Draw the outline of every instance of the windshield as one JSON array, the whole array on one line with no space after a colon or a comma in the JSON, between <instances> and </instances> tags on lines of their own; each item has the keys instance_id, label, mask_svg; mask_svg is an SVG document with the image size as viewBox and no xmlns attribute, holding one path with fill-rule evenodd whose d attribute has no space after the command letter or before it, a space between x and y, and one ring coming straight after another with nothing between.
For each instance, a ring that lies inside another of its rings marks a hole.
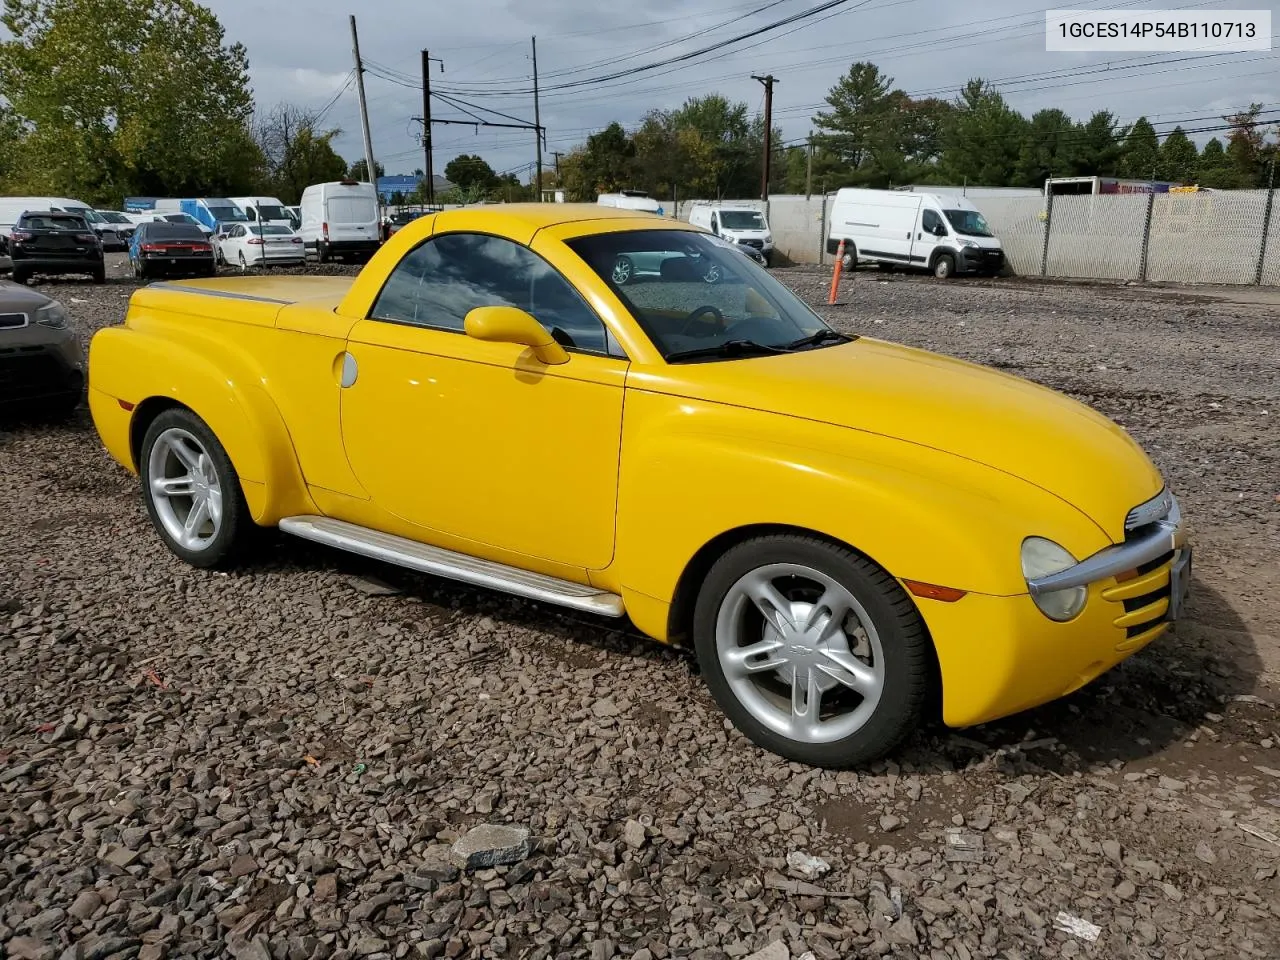
<instances>
[{"instance_id":1,"label":"windshield","mask_svg":"<svg viewBox=\"0 0 1280 960\"><path fill-rule=\"evenodd\" d=\"M952 228L959 234L982 237L992 237L989 227L982 215L976 211L951 209L943 211Z\"/></svg>"},{"instance_id":2,"label":"windshield","mask_svg":"<svg viewBox=\"0 0 1280 960\"><path fill-rule=\"evenodd\" d=\"M752 210L720 210L720 221L722 228L737 230L765 230L764 217L759 212Z\"/></svg>"},{"instance_id":3,"label":"windshield","mask_svg":"<svg viewBox=\"0 0 1280 960\"><path fill-rule=\"evenodd\" d=\"M830 328L793 293L746 257L722 246L705 234L681 230L641 230L597 234L567 241L569 246L615 291L665 358L692 350L715 348L731 341L748 341L769 347L783 347Z\"/></svg>"},{"instance_id":4,"label":"windshield","mask_svg":"<svg viewBox=\"0 0 1280 960\"><path fill-rule=\"evenodd\" d=\"M265 221L284 221L290 219L289 215L283 206L273 205L259 205L257 208L259 219Z\"/></svg>"},{"instance_id":5,"label":"windshield","mask_svg":"<svg viewBox=\"0 0 1280 960\"><path fill-rule=\"evenodd\" d=\"M105 222L101 216L90 208L77 206L68 206L64 208L68 213L72 213L90 223L100 223Z\"/></svg>"},{"instance_id":6,"label":"windshield","mask_svg":"<svg viewBox=\"0 0 1280 960\"><path fill-rule=\"evenodd\" d=\"M222 222L247 222L248 218L240 208L230 204L220 204L206 203L206 207L215 219Z\"/></svg>"},{"instance_id":7,"label":"windshield","mask_svg":"<svg viewBox=\"0 0 1280 960\"><path fill-rule=\"evenodd\" d=\"M95 211L102 219L109 223L119 224L124 223L126 224L131 222L124 214L112 211Z\"/></svg>"}]
</instances>

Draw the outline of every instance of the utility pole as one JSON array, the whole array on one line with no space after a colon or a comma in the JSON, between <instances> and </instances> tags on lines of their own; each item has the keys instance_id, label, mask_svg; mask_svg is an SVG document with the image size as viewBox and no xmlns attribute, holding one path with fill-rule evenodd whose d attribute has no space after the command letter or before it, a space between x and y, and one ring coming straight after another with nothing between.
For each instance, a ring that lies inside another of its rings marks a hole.
<instances>
[{"instance_id":1,"label":"utility pole","mask_svg":"<svg viewBox=\"0 0 1280 960\"><path fill-rule=\"evenodd\" d=\"M535 130L536 156L536 181L535 194L538 203L542 201L542 158L543 134L540 122L540 112L538 86L538 76L536 52L536 35L531 40L532 52Z\"/></svg>"},{"instance_id":2,"label":"utility pole","mask_svg":"<svg viewBox=\"0 0 1280 960\"><path fill-rule=\"evenodd\" d=\"M814 143L812 134L810 134L807 143L807 159L806 182L806 201L811 196L813 164Z\"/></svg>"},{"instance_id":3,"label":"utility pole","mask_svg":"<svg viewBox=\"0 0 1280 960\"><path fill-rule=\"evenodd\" d=\"M435 205L432 148L431 115L429 71L430 56L427 49L423 49L421 53L421 60L423 91L423 141L425 157L425 197L429 205Z\"/></svg>"},{"instance_id":4,"label":"utility pole","mask_svg":"<svg viewBox=\"0 0 1280 960\"><path fill-rule=\"evenodd\" d=\"M771 150L771 114L773 86L778 80L771 75L764 76L752 75L752 78L762 83L765 89L764 128L764 150L762 176L761 199L767 203L769 196L769 189Z\"/></svg>"},{"instance_id":5,"label":"utility pole","mask_svg":"<svg viewBox=\"0 0 1280 960\"><path fill-rule=\"evenodd\" d=\"M553 151L552 154L554 158L555 166L555 170L557 181L557 185L560 186L560 159L562 155L562 151Z\"/></svg>"},{"instance_id":6,"label":"utility pole","mask_svg":"<svg viewBox=\"0 0 1280 960\"><path fill-rule=\"evenodd\" d=\"M356 18L352 14L349 18L353 45L353 51L359 106L363 135L365 155L369 180L375 187L375 194L377 194L377 175L372 146L363 81L363 68L359 50ZM380 194L376 200L381 207L381 199Z\"/></svg>"}]
</instances>

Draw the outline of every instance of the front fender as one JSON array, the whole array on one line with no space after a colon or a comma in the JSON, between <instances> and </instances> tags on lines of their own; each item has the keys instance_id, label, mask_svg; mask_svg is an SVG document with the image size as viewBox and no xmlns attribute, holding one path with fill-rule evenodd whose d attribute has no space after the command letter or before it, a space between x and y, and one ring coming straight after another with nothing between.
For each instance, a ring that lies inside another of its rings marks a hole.
<instances>
[{"instance_id":1,"label":"front fender","mask_svg":"<svg viewBox=\"0 0 1280 960\"><path fill-rule=\"evenodd\" d=\"M1051 537L1082 558L1109 544L1104 532L1078 509L1026 481L963 458L888 437L760 411L630 390L627 398L619 488L618 545L614 571L621 587L670 604L683 570L702 547L728 531L767 523L803 528L846 543L874 560L894 576L998 597L1026 593L1019 560L1021 540L1031 534Z\"/></svg>"},{"instance_id":2,"label":"front fender","mask_svg":"<svg viewBox=\"0 0 1280 960\"><path fill-rule=\"evenodd\" d=\"M249 343L228 344L225 340L189 330L175 336L175 325L161 332L122 326L98 330L90 343L89 376L91 389L117 402L91 403L95 424L109 451L129 469L137 472L128 438L135 417L146 414L151 400L166 399L188 407L210 427L225 449L240 478L254 522L271 526L284 516L318 512L308 496L289 434L277 407L263 385L265 374L252 352L256 346L268 349L273 330L254 327L236 328ZM111 408L121 409L119 400L130 406L132 411L122 427Z\"/></svg>"}]
</instances>

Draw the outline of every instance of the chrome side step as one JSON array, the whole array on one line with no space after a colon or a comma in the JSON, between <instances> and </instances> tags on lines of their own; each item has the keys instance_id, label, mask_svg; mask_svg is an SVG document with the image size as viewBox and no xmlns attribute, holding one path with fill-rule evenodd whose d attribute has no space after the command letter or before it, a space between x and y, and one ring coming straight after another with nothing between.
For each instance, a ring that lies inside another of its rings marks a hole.
<instances>
[{"instance_id":1,"label":"chrome side step","mask_svg":"<svg viewBox=\"0 0 1280 960\"><path fill-rule=\"evenodd\" d=\"M330 518L318 516L298 516L281 519L278 527L286 533L353 553L434 575L604 616L622 617L625 613L621 597L592 587L469 556Z\"/></svg>"}]
</instances>

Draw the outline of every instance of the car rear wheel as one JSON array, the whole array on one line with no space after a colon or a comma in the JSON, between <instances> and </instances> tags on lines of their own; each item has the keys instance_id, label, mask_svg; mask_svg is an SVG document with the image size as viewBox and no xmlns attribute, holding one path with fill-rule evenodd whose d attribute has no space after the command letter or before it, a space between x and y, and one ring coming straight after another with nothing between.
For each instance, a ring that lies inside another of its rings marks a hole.
<instances>
[{"instance_id":1,"label":"car rear wheel","mask_svg":"<svg viewBox=\"0 0 1280 960\"><path fill-rule=\"evenodd\" d=\"M627 284L634 276L634 265L631 259L624 255L618 257L615 262L612 272L612 279L614 283L620 286Z\"/></svg>"},{"instance_id":2,"label":"car rear wheel","mask_svg":"<svg viewBox=\"0 0 1280 960\"><path fill-rule=\"evenodd\" d=\"M104 284L106 279L105 265L97 267L92 274L93 283L97 284Z\"/></svg>"},{"instance_id":3,"label":"car rear wheel","mask_svg":"<svg viewBox=\"0 0 1280 960\"><path fill-rule=\"evenodd\" d=\"M838 769L865 763L887 754L907 736L923 715L932 671L930 642L916 608L893 577L854 551L811 536L777 535L749 540L728 550L709 571L696 602L693 634L698 660L712 694L735 726L753 742L792 761Z\"/></svg>"},{"instance_id":4,"label":"car rear wheel","mask_svg":"<svg viewBox=\"0 0 1280 960\"><path fill-rule=\"evenodd\" d=\"M27 271L14 267L12 270L12 279L16 284L23 285L28 285L32 276Z\"/></svg>"},{"instance_id":5,"label":"car rear wheel","mask_svg":"<svg viewBox=\"0 0 1280 960\"><path fill-rule=\"evenodd\" d=\"M139 461L142 492L151 521L170 551L191 565L204 568L216 567L233 560L254 528L236 472L220 442L206 424L190 410L172 409L162 412L149 426L142 442Z\"/></svg>"},{"instance_id":6,"label":"car rear wheel","mask_svg":"<svg viewBox=\"0 0 1280 960\"><path fill-rule=\"evenodd\" d=\"M239 251L238 256L238 261L241 272L247 272L248 268L248 265L243 251Z\"/></svg>"}]
</instances>

